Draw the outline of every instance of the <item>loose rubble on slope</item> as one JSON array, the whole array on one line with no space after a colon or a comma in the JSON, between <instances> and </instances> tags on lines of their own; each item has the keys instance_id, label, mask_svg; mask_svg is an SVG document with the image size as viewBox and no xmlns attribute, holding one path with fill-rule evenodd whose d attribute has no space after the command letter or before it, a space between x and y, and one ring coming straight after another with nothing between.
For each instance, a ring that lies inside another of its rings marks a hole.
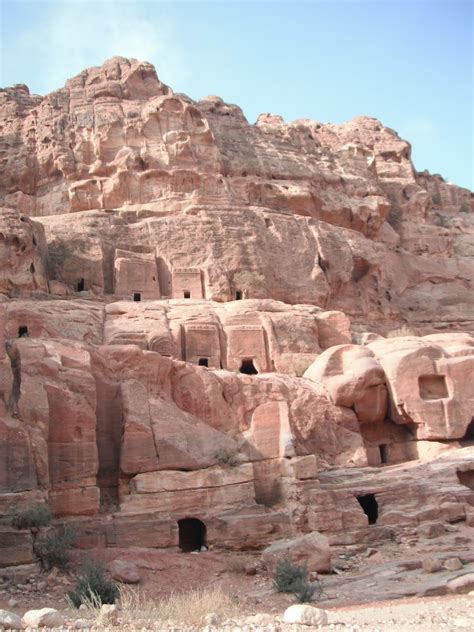
<instances>
[{"instance_id":1,"label":"loose rubble on slope","mask_svg":"<svg viewBox=\"0 0 474 632\"><path fill-rule=\"evenodd\" d=\"M10 625L30 607L57 606L72 578L38 573L38 541L66 524L75 531L74 569L90 556L105 561L115 576L131 578L153 596L158 573L167 590L218 583L237 593L246 614L273 614L268 629L294 629L274 620L290 603L272 590L271 571L279 556L306 563L314 581L322 575L321 607L328 610L330 630L353 623L338 609L348 603L468 592L474 567L474 194L427 172L416 173L410 158L411 145L374 118L358 117L341 126L300 119L286 124L279 115L263 114L250 125L239 107L210 96L196 102L160 82L151 64L116 57L69 80L64 88L44 97L31 95L24 84L0 90L0 575L0 608L12 611ZM54 526L16 528L11 517L38 505L51 508ZM226 571L226 562L240 552L248 554L253 571L238 577ZM241 629L264 629L265 623L241 619ZM38 605L39 595L51 585L51 598Z\"/></svg>"}]
</instances>

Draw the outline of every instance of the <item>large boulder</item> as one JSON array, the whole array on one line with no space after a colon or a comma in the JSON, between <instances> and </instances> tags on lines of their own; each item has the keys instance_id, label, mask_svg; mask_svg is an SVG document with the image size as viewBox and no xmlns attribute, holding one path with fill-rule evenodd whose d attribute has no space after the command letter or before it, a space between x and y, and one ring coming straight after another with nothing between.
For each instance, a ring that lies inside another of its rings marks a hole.
<instances>
[{"instance_id":1,"label":"large boulder","mask_svg":"<svg viewBox=\"0 0 474 632\"><path fill-rule=\"evenodd\" d=\"M411 424L418 439L426 439L430 440L463 438L474 415L474 382L471 378L474 371L474 338L463 334L439 334L422 338L411 336L376 341L368 345L385 371L390 397L390 416L393 421L400 424Z\"/></svg>"},{"instance_id":2,"label":"large boulder","mask_svg":"<svg viewBox=\"0 0 474 632\"><path fill-rule=\"evenodd\" d=\"M51 628L60 627L64 625L64 616L57 610L53 608L43 608L41 609L35 609L27 611L23 616L22 620L24 625L27 627L34 628L46 627Z\"/></svg>"},{"instance_id":3,"label":"large boulder","mask_svg":"<svg viewBox=\"0 0 474 632\"><path fill-rule=\"evenodd\" d=\"M447 582L447 587L449 592L456 593L467 593L474 590L474 573L465 573Z\"/></svg>"},{"instance_id":4,"label":"large boulder","mask_svg":"<svg viewBox=\"0 0 474 632\"><path fill-rule=\"evenodd\" d=\"M110 563L110 571L113 578L114 579L122 583L131 584L136 584L140 582L140 576L138 568L136 564L130 560L116 559Z\"/></svg>"},{"instance_id":5,"label":"large boulder","mask_svg":"<svg viewBox=\"0 0 474 632\"><path fill-rule=\"evenodd\" d=\"M346 344L334 346L323 352L304 373L305 378L322 384L334 404L354 409L360 422L372 422L383 421L387 408L387 390L385 384L385 375L381 365L371 350L363 346Z\"/></svg>"},{"instance_id":6,"label":"large boulder","mask_svg":"<svg viewBox=\"0 0 474 632\"><path fill-rule=\"evenodd\" d=\"M14 613L6 610L0 609L0 630L19 630L23 629L22 621L20 617Z\"/></svg>"},{"instance_id":7,"label":"large boulder","mask_svg":"<svg viewBox=\"0 0 474 632\"><path fill-rule=\"evenodd\" d=\"M283 622L290 624L297 624L315 627L326 625L328 621L328 619L326 611L306 604L295 604L286 609L283 615Z\"/></svg>"},{"instance_id":8,"label":"large boulder","mask_svg":"<svg viewBox=\"0 0 474 632\"><path fill-rule=\"evenodd\" d=\"M323 573L328 573L331 569L331 553L328 538L324 535L317 532L313 532L308 534L291 539L277 541L273 543L264 550L262 554L262 558L268 569L273 569L278 561L283 558L289 558L293 563L297 564L306 563L308 570Z\"/></svg>"}]
</instances>

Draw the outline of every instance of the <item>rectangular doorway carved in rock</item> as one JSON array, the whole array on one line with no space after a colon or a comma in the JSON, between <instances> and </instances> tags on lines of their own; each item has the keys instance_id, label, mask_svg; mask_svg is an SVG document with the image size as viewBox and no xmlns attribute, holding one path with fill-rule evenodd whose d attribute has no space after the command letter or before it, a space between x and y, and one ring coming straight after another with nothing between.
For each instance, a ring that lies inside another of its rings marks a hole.
<instances>
[{"instance_id":1,"label":"rectangular doorway carved in rock","mask_svg":"<svg viewBox=\"0 0 474 632\"><path fill-rule=\"evenodd\" d=\"M430 375L423 375L419 376L419 389L420 397L425 400L431 400L448 398L449 394L445 375L434 374Z\"/></svg>"}]
</instances>

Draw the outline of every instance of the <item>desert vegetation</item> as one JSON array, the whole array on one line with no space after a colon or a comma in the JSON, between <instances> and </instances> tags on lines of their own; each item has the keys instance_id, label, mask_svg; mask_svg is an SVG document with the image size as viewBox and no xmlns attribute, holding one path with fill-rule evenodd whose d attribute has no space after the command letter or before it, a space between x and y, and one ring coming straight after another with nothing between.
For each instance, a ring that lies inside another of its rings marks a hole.
<instances>
[{"instance_id":1,"label":"desert vegetation","mask_svg":"<svg viewBox=\"0 0 474 632\"><path fill-rule=\"evenodd\" d=\"M49 526L52 519L51 513L47 505L37 505L16 513L11 520L11 525L17 529L36 529L40 527Z\"/></svg>"},{"instance_id":2,"label":"desert vegetation","mask_svg":"<svg viewBox=\"0 0 474 632\"><path fill-rule=\"evenodd\" d=\"M55 528L46 534L37 538L34 547L35 552L41 563L43 569L48 570L55 567L61 570L65 570L69 567L71 559L71 548L76 540L76 533L67 525L60 528Z\"/></svg>"},{"instance_id":3,"label":"desert vegetation","mask_svg":"<svg viewBox=\"0 0 474 632\"><path fill-rule=\"evenodd\" d=\"M106 577L104 564L98 563L93 563L91 562L85 565L81 575L74 589L68 593L68 599L73 606L77 608L83 603L90 608L100 607L104 604L113 604L119 597L120 593L116 583Z\"/></svg>"},{"instance_id":4,"label":"desert vegetation","mask_svg":"<svg viewBox=\"0 0 474 632\"><path fill-rule=\"evenodd\" d=\"M320 581L310 582L306 563L300 566L293 563L287 556L277 561L274 572L273 587L277 592L292 593L299 603L309 602L321 596L322 588Z\"/></svg>"}]
</instances>

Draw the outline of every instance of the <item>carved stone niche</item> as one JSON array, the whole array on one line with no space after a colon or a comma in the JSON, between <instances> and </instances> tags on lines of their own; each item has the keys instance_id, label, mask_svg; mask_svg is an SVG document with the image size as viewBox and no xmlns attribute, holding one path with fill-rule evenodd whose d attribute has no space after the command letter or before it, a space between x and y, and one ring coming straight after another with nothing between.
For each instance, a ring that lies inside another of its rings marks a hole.
<instances>
[{"instance_id":1,"label":"carved stone niche","mask_svg":"<svg viewBox=\"0 0 474 632\"><path fill-rule=\"evenodd\" d=\"M144 254L125 251L117 249L115 253L114 268L114 290L116 295L120 297L129 298L135 301L140 301L144 299L159 299L161 295L158 276L156 261L154 254Z\"/></svg>"},{"instance_id":2,"label":"carved stone niche","mask_svg":"<svg viewBox=\"0 0 474 632\"><path fill-rule=\"evenodd\" d=\"M182 331L183 357L188 362L215 369L221 368L221 349L219 331L217 324L208 323L183 324Z\"/></svg>"},{"instance_id":3,"label":"carved stone niche","mask_svg":"<svg viewBox=\"0 0 474 632\"><path fill-rule=\"evenodd\" d=\"M202 279L202 274L200 268L173 268L172 273L172 297L175 298L196 299L200 299L204 298Z\"/></svg>"},{"instance_id":4,"label":"carved stone niche","mask_svg":"<svg viewBox=\"0 0 474 632\"><path fill-rule=\"evenodd\" d=\"M148 350L156 352L163 356L167 357L171 357L176 359L180 359L175 342L170 334L166 334L158 333L151 332L148 341Z\"/></svg>"},{"instance_id":5,"label":"carved stone niche","mask_svg":"<svg viewBox=\"0 0 474 632\"><path fill-rule=\"evenodd\" d=\"M260 325L242 325L227 326L225 330L227 339L227 365L228 369L238 371L249 374L252 374L269 371L269 367L266 338L264 328Z\"/></svg>"}]
</instances>

